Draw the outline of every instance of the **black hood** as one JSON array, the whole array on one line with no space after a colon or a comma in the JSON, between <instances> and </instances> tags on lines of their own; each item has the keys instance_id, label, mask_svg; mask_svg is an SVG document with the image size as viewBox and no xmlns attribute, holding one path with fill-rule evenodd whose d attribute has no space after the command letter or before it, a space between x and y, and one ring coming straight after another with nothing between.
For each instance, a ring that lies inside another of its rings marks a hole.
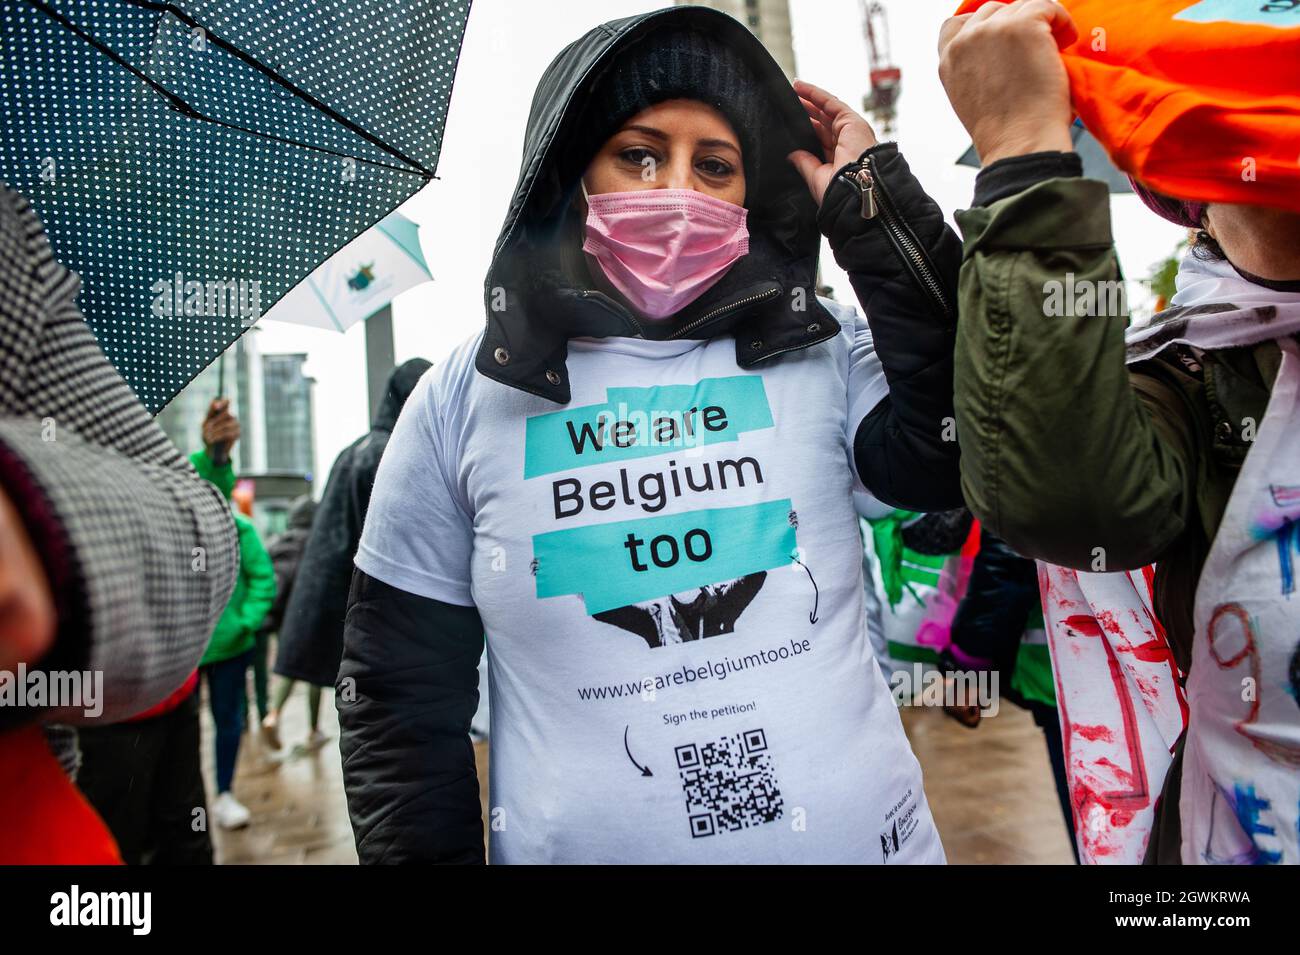
<instances>
[{"instance_id":1,"label":"black hood","mask_svg":"<svg viewBox=\"0 0 1300 955\"><path fill-rule=\"evenodd\" d=\"M316 507L316 503L310 494L304 494L293 500L288 512L286 527L290 529L305 529L310 528L314 518Z\"/></svg>"},{"instance_id":2,"label":"black hood","mask_svg":"<svg viewBox=\"0 0 1300 955\"><path fill-rule=\"evenodd\" d=\"M784 157L799 147L821 154L821 147L799 100L777 63L749 30L727 15L706 7L680 6L602 24L565 48L543 74L533 98L519 179L485 281L486 332L475 362L479 372L497 381L564 404L572 397L566 364L569 337L641 336L641 325L625 307L592 288L581 253L581 225L572 213L572 199L588 157L571 154L590 94L622 53L637 43L653 41L658 30L700 30L738 53L761 85L769 120L757 138L762 144L761 179L746 184L750 250L721 280L674 318L677 329L699 339L734 333L738 365L743 367L835 337L840 327L815 298L819 238L815 207L804 182Z\"/></svg>"},{"instance_id":3,"label":"black hood","mask_svg":"<svg viewBox=\"0 0 1300 955\"><path fill-rule=\"evenodd\" d=\"M383 399L372 423L372 428L391 432L403 406L420 378L432 364L423 358L413 358L398 366L392 371L387 382Z\"/></svg>"}]
</instances>

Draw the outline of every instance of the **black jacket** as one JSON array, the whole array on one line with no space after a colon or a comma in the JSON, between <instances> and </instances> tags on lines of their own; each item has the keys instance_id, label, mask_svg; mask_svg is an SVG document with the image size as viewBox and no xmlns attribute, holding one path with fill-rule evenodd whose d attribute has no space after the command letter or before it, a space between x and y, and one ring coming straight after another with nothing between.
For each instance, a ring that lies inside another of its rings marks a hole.
<instances>
[{"instance_id":1,"label":"black jacket","mask_svg":"<svg viewBox=\"0 0 1300 955\"><path fill-rule=\"evenodd\" d=\"M343 650L344 619L352 567L378 465L403 404L430 363L422 359L411 359L393 370L369 433L342 451L332 467L281 622L275 672L290 679L303 680L318 686L334 686Z\"/></svg>"},{"instance_id":2,"label":"black jacket","mask_svg":"<svg viewBox=\"0 0 1300 955\"><path fill-rule=\"evenodd\" d=\"M280 630L310 531L316 507L315 501L308 495L303 495L292 504L289 512L286 529L271 540L266 549L274 567L276 582L276 592L274 600L259 629L262 634L276 633Z\"/></svg>"},{"instance_id":3,"label":"black jacket","mask_svg":"<svg viewBox=\"0 0 1300 955\"><path fill-rule=\"evenodd\" d=\"M734 19L704 7L678 7L603 24L566 48L545 72L533 100L522 171L485 283L487 326L475 368L494 380L564 404L570 400L566 342L576 336L641 336L643 329L626 307L590 287L571 201L588 156L574 156L570 148L592 90L626 46L661 28L689 26L711 34L744 56L770 102L759 178L747 184L751 251L708 291L673 320L694 337L734 336L738 366L746 369L834 338L841 328L814 295L821 229L827 236L867 312L891 392L864 421L854 440L858 467L865 485L886 502L922 511L959 507L957 444L951 439L953 311L961 245L891 144L880 145L840 172L818 213L802 180L784 157L795 148L819 149L812 127L778 65L749 31ZM353 582L340 675L354 699L338 694L345 785L361 862L482 862L483 838L473 751L466 734L477 703L477 666L484 640L478 612L401 592L358 571ZM879 215L864 218L861 180L847 177L864 165L872 176Z\"/></svg>"}]
</instances>

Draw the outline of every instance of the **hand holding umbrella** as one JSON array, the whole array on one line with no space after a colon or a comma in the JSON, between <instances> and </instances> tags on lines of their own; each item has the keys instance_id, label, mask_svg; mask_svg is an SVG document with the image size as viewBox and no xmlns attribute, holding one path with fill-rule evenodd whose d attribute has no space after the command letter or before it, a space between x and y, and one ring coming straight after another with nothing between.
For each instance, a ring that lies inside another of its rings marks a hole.
<instances>
[{"instance_id":1,"label":"hand holding umbrella","mask_svg":"<svg viewBox=\"0 0 1300 955\"><path fill-rule=\"evenodd\" d=\"M208 411L202 426L202 434L206 452L215 465L222 466L229 462L230 450L239 438L241 431L239 421L230 410L230 402L228 398L217 398L210 403Z\"/></svg>"}]
</instances>

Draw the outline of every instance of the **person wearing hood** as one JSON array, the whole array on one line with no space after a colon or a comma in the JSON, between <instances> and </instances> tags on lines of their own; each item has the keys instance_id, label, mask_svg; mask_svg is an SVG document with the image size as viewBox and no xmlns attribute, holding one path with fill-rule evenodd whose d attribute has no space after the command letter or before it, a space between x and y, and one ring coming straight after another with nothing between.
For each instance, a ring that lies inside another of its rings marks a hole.
<instances>
[{"instance_id":1,"label":"person wearing hood","mask_svg":"<svg viewBox=\"0 0 1300 955\"><path fill-rule=\"evenodd\" d=\"M866 122L822 89L788 81L759 41L738 21L708 8L682 6L603 24L562 50L537 85L520 176L483 288L488 325L421 381L400 417L379 470L355 565L340 678L355 689L353 702L339 701L346 794L361 862L483 862L483 830L469 729L485 632L490 638L492 862L944 862L920 774L866 635L854 491L920 511L961 505L950 399L958 243L892 143L879 144ZM868 316L815 294L820 237L826 235Z\"/></svg>"},{"instance_id":2,"label":"person wearing hood","mask_svg":"<svg viewBox=\"0 0 1300 955\"><path fill-rule=\"evenodd\" d=\"M320 688L335 686L343 649L343 628L352 563L360 536L377 470L401 410L423 374L432 366L428 361L414 357L392 370L369 432L343 450L335 460L314 517L279 623L275 673L283 678L270 711L262 721L263 739L275 749L281 748L279 725L282 710L298 680L309 684L309 749L319 748L327 739L318 728Z\"/></svg>"},{"instance_id":3,"label":"person wearing hood","mask_svg":"<svg viewBox=\"0 0 1300 955\"><path fill-rule=\"evenodd\" d=\"M235 798L232 790L247 707L247 674L262 621L274 601L276 581L273 566L253 522L236 508L232 510L239 542L239 573L233 593L214 629L198 670L207 683L210 710L213 718L217 796L211 809L217 824L226 829L242 828L250 822L251 812ZM204 445L189 456L198 474L216 486L229 501L237 481L228 451L240 434L238 421L230 412L227 398L213 401L203 427Z\"/></svg>"},{"instance_id":4,"label":"person wearing hood","mask_svg":"<svg viewBox=\"0 0 1300 955\"><path fill-rule=\"evenodd\" d=\"M1177 681L1167 705L1183 708L1184 734L1155 744L1161 759L1174 750L1149 832L1131 846L1134 859L1172 863L1300 861L1296 765L1300 765L1300 603L1294 599L1300 434L1295 398L1300 378L1300 213L1271 207L1197 202L1160 195L1136 181L1137 194L1157 213L1196 234L1180 266L1172 305L1145 328L1126 329L1128 313L1108 314L1100 290L1120 283L1105 183L1085 179L1071 143L1071 89L1060 54L1079 32L1061 5L1036 1L992 4L944 24L940 76L985 165L977 177L973 207L957 216L965 241L955 386L963 490L975 515L1019 554L1082 572L1147 572L1150 592L1133 604L1133 619L1156 617L1147 638L1127 641L1135 659L1151 661ZM1118 813L1078 791L1074 808L1083 854L1101 838L1101 861L1114 860L1118 843L1104 844L1109 827L1125 826L1161 782L1153 763L1149 779L1138 740L1128 735L1119 743L1131 764L1115 797L1130 798ZM1128 614L1101 614L1076 626L1083 637L1123 632ZM1095 291L1092 307L1052 311L1051 295L1067 287ZM1160 702L1149 684L1137 704L1154 711ZM1086 679L1108 681L1106 669Z\"/></svg>"}]
</instances>

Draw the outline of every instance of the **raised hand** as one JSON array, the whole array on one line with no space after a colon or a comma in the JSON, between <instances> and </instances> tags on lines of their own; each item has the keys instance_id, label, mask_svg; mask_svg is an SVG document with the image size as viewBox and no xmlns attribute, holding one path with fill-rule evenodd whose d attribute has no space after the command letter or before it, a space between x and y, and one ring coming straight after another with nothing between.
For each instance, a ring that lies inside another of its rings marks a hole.
<instances>
[{"instance_id":1,"label":"raised hand","mask_svg":"<svg viewBox=\"0 0 1300 955\"><path fill-rule=\"evenodd\" d=\"M218 449L228 455L231 448L241 435L240 422L230 410L230 400L225 398L218 398L211 402L202 426L202 437L209 456L216 460Z\"/></svg>"},{"instance_id":2,"label":"raised hand","mask_svg":"<svg viewBox=\"0 0 1300 955\"><path fill-rule=\"evenodd\" d=\"M1073 151L1070 127L1073 119L1068 76L1059 51L1075 42L1078 30L1066 9L1052 0L1016 0L1012 3L988 2L973 13L952 17L943 24L939 37L940 77L956 114L969 133L984 167L1003 158L1043 151Z\"/></svg>"},{"instance_id":3,"label":"raised hand","mask_svg":"<svg viewBox=\"0 0 1300 955\"><path fill-rule=\"evenodd\" d=\"M868 122L845 103L819 87L802 81L795 81L794 87L821 143L823 155L819 157L806 150L794 151L787 157L803 177L815 202L820 206L824 195L836 171L860 157L865 150L877 144L877 137Z\"/></svg>"}]
</instances>

